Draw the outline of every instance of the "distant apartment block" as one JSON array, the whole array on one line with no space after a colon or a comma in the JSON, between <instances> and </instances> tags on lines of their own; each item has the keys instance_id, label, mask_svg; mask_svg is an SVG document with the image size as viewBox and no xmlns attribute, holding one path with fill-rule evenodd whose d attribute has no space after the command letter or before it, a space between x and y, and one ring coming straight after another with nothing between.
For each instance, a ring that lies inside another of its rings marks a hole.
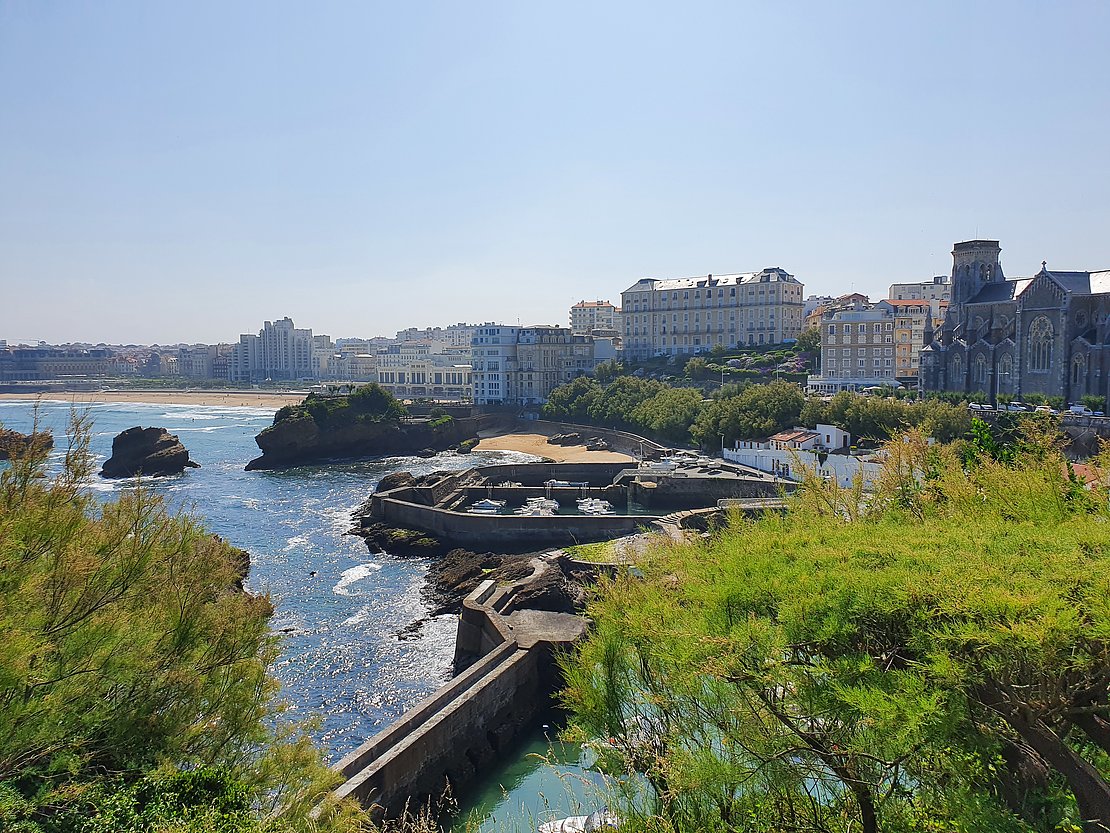
<instances>
[{"instance_id":1,"label":"distant apartment block","mask_svg":"<svg viewBox=\"0 0 1110 833\"><path fill-rule=\"evenodd\" d=\"M620 309L606 300L587 301L583 300L570 307L570 325L572 333L579 335L590 335L596 330L612 331L619 330L619 317Z\"/></svg>"},{"instance_id":2,"label":"distant apartment block","mask_svg":"<svg viewBox=\"0 0 1110 833\"><path fill-rule=\"evenodd\" d=\"M751 273L674 279L644 278L621 294L621 314L624 355L632 359L644 359L659 355L672 355L704 352L717 346L730 347L779 343L797 338L803 326L803 284L783 269L776 267Z\"/></svg>"},{"instance_id":3,"label":"distant apartment block","mask_svg":"<svg viewBox=\"0 0 1110 833\"><path fill-rule=\"evenodd\" d=\"M555 388L579 376L592 374L599 362L615 358L616 336L575 335L568 327L548 326L514 327L486 323L475 330L471 352L474 375L474 402L481 405L539 405L545 402Z\"/></svg>"},{"instance_id":4,"label":"distant apartment block","mask_svg":"<svg viewBox=\"0 0 1110 833\"><path fill-rule=\"evenodd\" d=\"M896 384L894 345L895 308L885 300L872 305L858 304L850 308L835 310L826 313L820 324L821 340L821 372L808 378L807 387L812 393L833 393L843 390L856 390L873 386L892 385Z\"/></svg>"},{"instance_id":5,"label":"distant apartment block","mask_svg":"<svg viewBox=\"0 0 1110 833\"><path fill-rule=\"evenodd\" d=\"M275 322L266 321L257 335L243 334L233 349L229 365L229 379L233 382L247 383L265 381L291 381L313 377L313 335L311 329L298 329L289 317Z\"/></svg>"}]
</instances>

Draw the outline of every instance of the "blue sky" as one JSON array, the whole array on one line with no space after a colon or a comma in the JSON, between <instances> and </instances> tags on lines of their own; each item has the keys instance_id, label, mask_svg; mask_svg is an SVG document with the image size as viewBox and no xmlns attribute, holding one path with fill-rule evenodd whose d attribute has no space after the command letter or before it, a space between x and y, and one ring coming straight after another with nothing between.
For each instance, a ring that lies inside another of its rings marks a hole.
<instances>
[{"instance_id":1,"label":"blue sky","mask_svg":"<svg viewBox=\"0 0 1110 833\"><path fill-rule=\"evenodd\" d=\"M67 2L0 0L0 338L162 343L230 340L282 315L332 336L390 334L401 327L469 321L564 323L569 305L583 298L612 298L638 279L785 267L806 284L806 293L883 292L888 284L949 272L951 243L980 236L1000 239L1007 275L1031 275L1043 259L1061 268L1110 268L1110 3L673 3Z\"/></svg>"}]
</instances>

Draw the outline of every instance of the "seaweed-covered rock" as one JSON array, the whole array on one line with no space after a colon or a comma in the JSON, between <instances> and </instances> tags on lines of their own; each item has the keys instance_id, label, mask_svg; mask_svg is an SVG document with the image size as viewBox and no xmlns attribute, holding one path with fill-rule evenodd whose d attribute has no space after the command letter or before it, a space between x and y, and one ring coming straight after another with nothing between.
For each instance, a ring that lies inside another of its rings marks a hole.
<instances>
[{"instance_id":1,"label":"seaweed-covered rock","mask_svg":"<svg viewBox=\"0 0 1110 833\"><path fill-rule=\"evenodd\" d=\"M104 478L120 478L138 475L157 476L180 474L187 468L199 468L199 464L189 459L189 452L176 435L171 434L163 428L156 427L144 428L137 426L122 432L114 438L111 457L105 462L100 474Z\"/></svg>"}]
</instances>

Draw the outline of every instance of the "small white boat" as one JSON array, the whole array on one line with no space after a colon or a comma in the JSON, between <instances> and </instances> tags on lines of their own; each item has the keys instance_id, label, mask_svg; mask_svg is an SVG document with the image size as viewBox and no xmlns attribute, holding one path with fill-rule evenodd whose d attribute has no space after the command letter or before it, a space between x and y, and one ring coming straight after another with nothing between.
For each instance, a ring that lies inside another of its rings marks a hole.
<instances>
[{"instance_id":1,"label":"small white boat","mask_svg":"<svg viewBox=\"0 0 1110 833\"><path fill-rule=\"evenodd\" d=\"M538 826L537 833L589 833L593 831L614 831L618 829L621 820L609 811L607 807L587 816L575 816L544 823Z\"/></svg>"},{"instance_id":2,"label":"small white boat","mask_svg":"<svg viewBox=\"0 0 1110 833\"><path fill-rule=\"evenodd\" d=\"M543 516L555 515L559 508L559 503L554 500L541 497L535 497L527 499L524 505L514 512L518 515Z\"/></svg>"},{"instance_id":3,"label":"small white boat","mask_svg":"<svg viewBox=\"0 0 1110 833\"><path fill-rule=\"evenodd\" d=\"M579 510L585 514L596 515L600 515L615 514L612 505L607 501L595 498L584 498L577 501Z\"/></svg>"},{"instance_id":4,"label":"small white boat","mask_svg":"<svg viewBox=\"0 0 1110 833\"><path fill-rule=\"evenodd\" d=\"M497 514L505 505L505 500L500 500L483 499L471 504L467 511L471 513L480 514Z\"/></svg>"}]
</instances>

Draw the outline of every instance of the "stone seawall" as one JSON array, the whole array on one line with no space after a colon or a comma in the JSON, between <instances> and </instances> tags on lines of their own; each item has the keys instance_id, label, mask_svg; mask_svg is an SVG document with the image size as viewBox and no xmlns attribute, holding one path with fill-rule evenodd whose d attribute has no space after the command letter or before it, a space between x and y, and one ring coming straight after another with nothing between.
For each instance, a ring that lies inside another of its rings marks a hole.
<instances>
[{"instance_id":1,"label":"stone seawall","mask_svg":"<svg viewBox=\"0 0 1110 833\"><path fill-rule=\"evenodd\" d=\"M555 566L555 562L533 559L533 575L505 588L486 580L465 599L456 642L456 665L471 663L466 670L332 767L348 779L334 792L338 798L351 798L389 818L442 797L448 789L457 797L477 775L550 708L559 679L554 649L567 647L585 635L586 621L568 614L514 609L515 590Z\"/></svg>"}]
</instances>

